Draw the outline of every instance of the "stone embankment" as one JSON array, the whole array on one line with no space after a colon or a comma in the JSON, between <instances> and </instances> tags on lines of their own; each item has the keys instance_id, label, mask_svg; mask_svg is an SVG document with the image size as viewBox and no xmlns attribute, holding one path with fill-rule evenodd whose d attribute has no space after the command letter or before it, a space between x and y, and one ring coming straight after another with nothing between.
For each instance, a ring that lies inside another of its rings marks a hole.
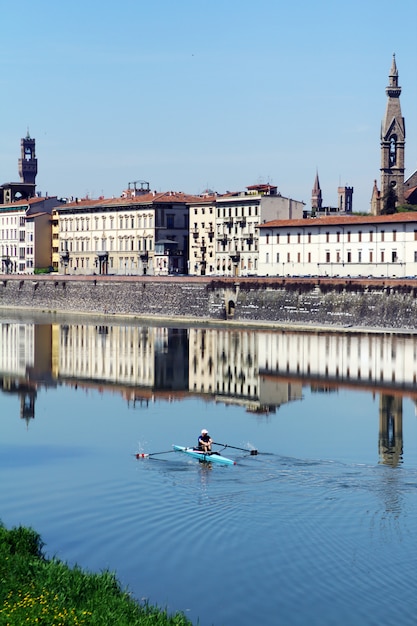
<instances>
[{"instance_id":1,"label":"stone embankment","mask_svg":"<svg viewBox=\"0 0 417 626\"><path fill-rule=\"evenodd\" d=\"M267 326L287 326L337 328L387 329L407 332L417 330L417 281L308 278L253 278L86 276L28 276L2 275L0 279L0 308L59 314L71 312L98 315L125 316L142 320L174 320L179 323L214 323Z\"/></svg>"}]
</instances>

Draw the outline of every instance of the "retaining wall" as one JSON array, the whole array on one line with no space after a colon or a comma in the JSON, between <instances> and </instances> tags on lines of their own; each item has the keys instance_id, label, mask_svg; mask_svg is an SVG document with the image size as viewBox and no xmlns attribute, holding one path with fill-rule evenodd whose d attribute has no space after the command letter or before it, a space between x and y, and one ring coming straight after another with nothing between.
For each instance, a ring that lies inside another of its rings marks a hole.
<instances>
[{"instance_id":1,"label":"retaining wall","mask_svg":"<svg viewBox=\"0 0 417 626\"><path fill-rule=\"evenodd\" d=\"M220 279L185 277L177 278L133 277L36 277L2 276L0 280L0 308L26 309L51 313L73 312L90 314L130 316L149 319L164 319L197 322L231 322L245 324L285 325L355 327L407 330L417 330L417 283L381 282L285 279Z\"/></svg>"}]
</instances>

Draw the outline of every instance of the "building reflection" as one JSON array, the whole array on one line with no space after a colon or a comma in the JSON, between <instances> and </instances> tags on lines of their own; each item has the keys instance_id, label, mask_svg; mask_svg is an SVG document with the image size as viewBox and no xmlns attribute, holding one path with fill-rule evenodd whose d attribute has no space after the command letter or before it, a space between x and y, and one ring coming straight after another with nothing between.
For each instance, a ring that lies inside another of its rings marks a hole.
<instances>
[{"instance_id":1,"label":"building reflection","mask_svg":"<svg viewBox=\"0 0 417 626\"><path fill-rule=\"evenodd\" d=\"M401 464L403 449L402 420L402 397L408 394L414 401L417 376L417 337L413 335L347 334L312 332L259 331L218 328L177 328L117 323L97 325L80 323L66 324L38 324L0 321L0 380L4 392L17 394L20 399L20 416L26 420L34 419L37 390L39 386L74 385L122 394L130 406L146 408L154 399L180 400L187 395L200 395L212 401L240 405L260 417L275 413L282 405L302 399L302 391L306 386L318 393L330 393L342 387L362 388L379 395L379 451L381 462L393 466Z\"/></svg>"},{"instance_id":2,"label":"building reflection","mask_svg":"<svg viewBox=\"0 0 417 626\"><path fill-rule=\"evenodd\" d=\"M381 395L379 401L379 454L382 463L395 467L402 462L403 446L403 429L402 425L403 419L402 396Z\"/></svg>"}]
</instances>

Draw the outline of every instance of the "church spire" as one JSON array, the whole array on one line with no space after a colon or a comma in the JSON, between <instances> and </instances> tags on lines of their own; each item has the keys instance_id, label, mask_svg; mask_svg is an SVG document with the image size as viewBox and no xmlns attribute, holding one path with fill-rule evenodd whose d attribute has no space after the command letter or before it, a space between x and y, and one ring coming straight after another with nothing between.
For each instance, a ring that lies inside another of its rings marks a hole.
<instances>
[{"instance_id":1,"label":"church spire","mask_svg":"<svg viewBox=\"0 0 417 626\"><path fill-rule=\"evenodd\" d=\"M322 207L322 194L319 181L318 171L316 171L316 175L312 192L312 197L311 201L312 209L321 209Z\"/></svg>"},{"instance_id":2,"label":"church spire","mask_svg":"<svg viewBox=\"0 0 417 626\"><path fill-rule=\"evenodd\" d=\"M395 207L404 203L404 172L405 126L401 111L400 98L401 88L398 84L398 72L395 55L394 53L389 76L389 83L386 89L387 103L385 116L382 123L381 132L381 211L385 211L387 200L391 206L395 198Z\"/></svg>"}]
</instances>

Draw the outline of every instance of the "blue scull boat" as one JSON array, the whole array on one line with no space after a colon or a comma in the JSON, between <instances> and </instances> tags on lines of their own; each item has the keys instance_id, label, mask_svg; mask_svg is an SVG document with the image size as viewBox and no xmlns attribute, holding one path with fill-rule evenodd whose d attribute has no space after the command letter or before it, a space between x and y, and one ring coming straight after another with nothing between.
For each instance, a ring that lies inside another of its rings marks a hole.
<instances>
[{"instance_id":1,"label":"blue scull boat","mask_svg":"<svg viewBox=\"0 0 417 626\"><path fill-rule=\"evenodd\" d=\"M203 462L211 463L215 463L225 465L235 465L236 462L228 458L224 457L219 454L215 452L208 453L203 451L198 450L191 447L188 447L173 445L173 450L184 453Z\"/></svg>"}]
</instances>

